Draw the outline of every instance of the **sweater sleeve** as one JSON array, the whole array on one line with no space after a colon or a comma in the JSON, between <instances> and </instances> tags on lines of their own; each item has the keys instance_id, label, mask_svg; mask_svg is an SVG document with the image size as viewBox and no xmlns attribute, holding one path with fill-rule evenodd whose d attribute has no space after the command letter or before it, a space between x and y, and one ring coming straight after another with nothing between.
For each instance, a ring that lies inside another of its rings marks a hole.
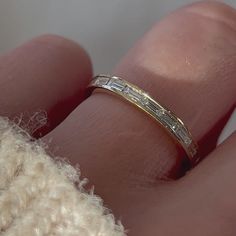
<instances>
[{"instance_id":1,"label":"sweater sleeve","mask_svg":"<svg viewBox=\"0 0 236 236\"><path fill-rule=\"evenodd\" d=\"M38 141L32 140L29 135L5 118L0 117L0 235L9 236L39 236L43 235L58 236L121 236L125 235L124 229L120 222L115 222L113 215L102 204L102 199L92 193L86 192L83 188L83 182L79 177L79 171L63 161L53 159L48 156L43 145Z\"/></svg>"}]
</instances>

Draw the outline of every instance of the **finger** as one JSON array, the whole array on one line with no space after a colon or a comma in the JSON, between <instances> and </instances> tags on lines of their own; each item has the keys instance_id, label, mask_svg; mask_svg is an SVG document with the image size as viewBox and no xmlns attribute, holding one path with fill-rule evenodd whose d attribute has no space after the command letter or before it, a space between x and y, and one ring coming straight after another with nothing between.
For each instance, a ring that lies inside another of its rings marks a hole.
<instances>
[{"instance_id":1,"label":"finger","mask_svg":"<svg viewBox=\"0 0 236 236\"><path fill-rule=\"evenodd\" d=\"M35 136L41 134L45 133L52 129L66 117L84 98L84 94L85 88L91 76L91 65L88 57L85 51L76 43L58 36L46 35L34 39L27 43L8 53L0 58L0 115L9 117L17 122Z\"/></svg>"},{"instance_id":2,"label":"finger","mask_svg":"<svg viewBox=\"0 0 236 236\"><path fill-rule=\"evenodd\" d=\"M236 231L235 223L236 217L235 213L236 209L235 171L236 167L236 161L235 157L236 149L236 131L229 138L220 145L203 161L195 168L187 173L187 175L177 181L171 183L153 191L149 189L144 191L140 194L133 194L133 200L126 205L128 208L125 219L126 224L129 228L130 235L191 235L195 236L202 235L213 235L217 236L228 235L235 235Z\"/></svg>"},{"instance_id":3,"label":"finger","mask_svg":"<svg viewBox=\"0 0 236 236\"><path fill-rule=\"evenodd\" d=\"M235 106L235 101L236 83L234 79L236 58L235 57L236 50L234 42L236 35L235 31L236 27L236 11L228 6L223 4L210 2L206 3L202 2L188 6L172 14L163 21L158 24L142 39L138 43L129 53L126 57L116 68L115 74L122 76L137 84L141 87L150 92L160 103L165 105L180 117L189 128L195 139L200 145L199 153L202 158L213 149L215 148L218 137L233 110ZM177 156L173 144L163 146L164 149L173 147L171 155L163 155L162 157L172 162L166 166L168 172L175 162ZM154 128L153 132L157 132Z\"/></svg>"},{"instance_id":4,"label":"finger","mask_svg":"<svg viewBox=\"0 0 236 236\"><path fill-rule=\"evenodd\" d=\"M217 187L218 191L222 191L222 187L225 191L227 190L233 192L230 194L234 194L234 190L227 187L234 187L231 185L235 184L235 170L236 162L235 158L236 148L235 146L236 142L236 132L235 132L221 144L209 155L207 159L203 161L200 165L187 173L189 174L185 176L182 181L186 183L190 183L194 184L197 182L203 181L204 178L207 178L210 182L206 185L213 187L213 186ZM226 194L223 190L222 194ZM226 183L223 185L224 181ZM203 182L200 184L203 185Z\"/></svg>"},{"instance_id":5,"label":"finger","mask_svg":"<svg viewBox=\"0 0 236 236\"><path fill-rule=\"evenodd\" d=\"M154 27L130 52L120 65L116 68L115 73L136 84L151 94L157 101L168 107L180 117L190 129L196 141L200 142L201 153L208 149L208 140L215 145L219 132L225 123L225 119L231 111L235 103L235 91L236 57L234 56L236 35L233 29L233 23L230 19L236 18L234 10L222 4L213 3L201 3L184 8L172 14ZM179 155L179 150L165 130L136 108L120 99L107 93L95 93L85 101L55 130L47 138L53 137L52 146L57 147L56 154L68 156L73 163L79 163L84 175L89 178L96 187L98 193L102 195L113 208L120 206L120 197L124 197L123 207L125 212L127 200L124 195L133 189L146 188L156 186L158 180L164 176L172 177L180 173L181 160L183 156Z\"/></svg>"},{"instance_id":6,"label":"finger","mask_svg":"<svg viewBox=\"0 0 236 236\"><path fill-rule=\"evenodd\" d=\"M235 235L236 231L235 225L234 223L236 219L235 213L236 209L236 204L235 199L236 195L235 184L235 176L236 161L235 157L236 149L236 131L229 138L220 145L203 161L194 169L189 172L190 173L180 180L176 187L177 193L176 195L178 199L178 207L181 208L181 215L186 217L180 217L182 224L185 219L185 225L188 225L187 229L190 229L205 232L209 232L208 235ZM188 215L190 220L186 219Z\"/></svg>"}]
</instances>

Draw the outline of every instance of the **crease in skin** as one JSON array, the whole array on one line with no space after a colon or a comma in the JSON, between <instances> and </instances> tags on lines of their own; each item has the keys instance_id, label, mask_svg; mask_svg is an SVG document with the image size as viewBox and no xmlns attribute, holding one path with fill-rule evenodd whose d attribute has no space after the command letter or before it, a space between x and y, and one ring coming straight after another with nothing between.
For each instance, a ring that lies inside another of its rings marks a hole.
<instances>
[{"instance_id":1,"label":"crease in skin","mask_svg":"<svg viewBox=\"0 0 236 236\"><path fill-rule=\"evenodd\" d=\"M129 130L131 129L118 130L120 131L115 134L121 138L124 137L128 138L127 137L133 138L132 137L132 136L136 138L139 137L141 137L141 139L146 132L145 126L146 128L149 124L150 120L146 120L146 124L142 124L144 125L139 128L141 129L135 129ZM141 114L145 116L146 114L144 112L140 111ZM142 114L143 113L145 114Z\"/></svg>"},{"instance_id":2,"label":"crease in skin","mask_svg":"<svg viewBox=\"0 0 236 236\"><path fill-rule=\"evenodd\" d=\"M235 18L231 20L231 17L229 17L229 14L227 14L227 17L222 17L222 10L217 10L220 12L214 11L213 11L210 9L205 8L205 9L202 7L196 7L196 5L194 4L184 8L186 12L189 12L197 15L201 17L205 17L207 19L220 23L224 24L224 26L225 26L236 32L236 26L235 21L236 23L236 18L232 16L232 18ZM227 10L232 9L224 4L220 3L216 3L219 4L219 7L225 6L225 11L227 7ZM235 11L234 13L236 14L236 10L233 10ZM233 16L233 11L232 13Z\"/></svg>"}]
</instances>

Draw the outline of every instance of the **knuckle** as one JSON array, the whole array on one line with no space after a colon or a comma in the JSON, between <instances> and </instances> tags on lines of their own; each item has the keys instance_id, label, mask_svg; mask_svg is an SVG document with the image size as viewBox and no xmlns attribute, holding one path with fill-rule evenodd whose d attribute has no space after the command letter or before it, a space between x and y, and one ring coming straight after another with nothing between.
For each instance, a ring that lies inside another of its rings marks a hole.
<instances>
[{"instance_id":1,"label":"knuckle","mask_svg":"<svg viewBox=\"0 0 236 236\"><path fill-rule=\"evenodd\" d=\"M215 1L202 1L187 6L184 9L189 12L197 14L200 17L204 17L215 21L221 23L223 23L229 26L235 30L236 30L236 9L224 3Z\"/></svg>"}]
</instances>

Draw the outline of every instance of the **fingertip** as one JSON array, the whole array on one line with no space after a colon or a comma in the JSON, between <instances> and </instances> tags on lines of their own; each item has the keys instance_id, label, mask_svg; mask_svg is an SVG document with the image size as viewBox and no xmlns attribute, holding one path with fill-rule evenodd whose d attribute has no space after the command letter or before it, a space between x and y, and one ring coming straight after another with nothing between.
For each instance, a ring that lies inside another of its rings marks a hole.
<instances>
[{"instance_id":1,"label":"fingertip","mask_svg":"<svg viewBox=\"0 0 236 236\"><path fill-rule=\"evenodd\" d=\"M32 39L27 43L23 44L28 47L32 46L33 47L35 46L40 48L41 46L42 51L47 50L48 52L49 53L46 55L49 59L51 55L53 60L53 61L58 57L59 62L64 62L65 64L65 70L67 65L75 66L76 69L76 63L79 70L77 70L78 75L76 79L85 80L88 84L88 80L92 77L92 70L93 72L92 63L90 57L85 49L78 43L77 42L59 35L53 34L44 34ZM80 75L84 75L82 77L78 76Z\"/></svg>"},{"instance_id":2,"label":"fingertip","mask_svg":"<svg viewBox=\"0 0 236 236\"><path fill-rule=\"evenodd\" d=\"M69 113L85 99L85 93L86 87L92 76L92 68L90 58L84 49L77 43L60 36L47 34L35 38L4 55L0 59L0 65L1 69L0 78L1 83L0 90L0 109L1 115L13 118L20 116L27 123L39 111L46 111L47 115L47 124L41 129L37 131L43 134L48 132L61 122Z\"/></svg>"}]
</instances>

